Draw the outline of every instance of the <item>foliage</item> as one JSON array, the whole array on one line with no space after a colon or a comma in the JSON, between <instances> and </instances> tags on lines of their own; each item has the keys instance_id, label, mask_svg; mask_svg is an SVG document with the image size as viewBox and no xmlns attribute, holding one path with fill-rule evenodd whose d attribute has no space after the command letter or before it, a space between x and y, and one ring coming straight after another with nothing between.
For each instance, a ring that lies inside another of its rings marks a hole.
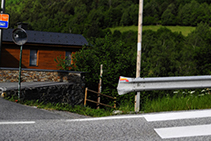
<instances>
[{"instance_id":1,"label":"foliage","mask_svg":"<svg viewBox=\"0 0 211 141\"><path fill-rule=\"evenodd\" d=\"M194 59L194 61L196 64L196 66L197 74L206 75L210 75L211 73L211 58L210 60L211 52L211 47L210 43L211 39L211 31L208 24L199 23L196 29L196 30L191 33L187 38L187 45L192 49L191 53Z\"/></svg>"},{"instance_id":2,"label":"foliage","mask_svg":"<svg viewBox=\"0 0 211 141\"><path fill-rule=\"evenodd\" d=\"M61 55L56 58L54 58L54 60L57 64L58 69L63 70L70 70L70 68L72 65L71 66L71 61L69 60L67 56L63 59L62 59Z\"/></svg>"},{"instance_id":3,"label":"foliage","mask_svg":"<svg viewBox=\"0 0 211 141\"><path fill-rule=\"evenodd\" d=\"M138 16L139 4L138 0L109 0L105 1L101 0L62 0L64 1L54 0L7 0L6 3L6 13L10 13L10 27L14 28L18 22L26 22L30 24L29 29L34 30L43 31L62 32L71 33L82 34L86 37L102 37L105 35L102 31L108 27L125 26L138 25ZM174 25L193 26L197 26L198 23L203 22L211 23L211 9L210 2L203 0L174 0L176 1L170 0L165 1L163 0L150 0L144 2L143 16L143 25Z\"/></svg>"},{"instance_id":4,"label":"foliage","mask_svg":"<svg viewBox=\"0 0 211 141\"><path fill-rule=\"evenodd\" d=\"M185 38L181 33L176 32L172 32L166 28L161 28L156 31L149 30L143 31L142 62L141 77L152 77L175 76L200 75L205 74L210 74L210 63L209 59L210 53L210 30L207 24L200 23L195 30ZM119 76L135 77L136 52L137 32L133 32L131 31L122 33L118 31L114 31L113 34L108 35L104 38L100 38L94 39L91 42L93 46L89 46L85 47L79 52L75 55L76 61L77 70L84 71L88 71L87 77L87 84L90 89L96 89L97 87L99 76L99 68L100 64L103 64L105 70L103 76L103 92L110 95L115 96L117 95L116 88L118 81ZM171 91L155 91L151 92L143 93L141 99L145 104L146 97L151 99L156 98L160 95L164 95L168 92L171 93ZM122 96L116 96L119 98L119 102L126 100L133 102L134 93Z\"/></svg>"},{"instance_id":5,"label":"foliage","mask_svg":"<svg viewBox=\"0 0 211 141\"><path fill-rule=\"evenodd\" d=\"M116 96L116 89L118 81L119 76L121 75L134 76L135 68L136 63L135 62L136 55L133 49L129 46L125 46L125 43L120 40L114 40L112 36L113 35L108 34L103 38L92 39L90 42L92 46L88 46L84 47L81 51L77 52L74 57L74 62L76 62L76 70L84 71L89 72L86 77L86 81L90 89L96 90L99 79L100 65L103 64L103 86L102 86L104 94L108 94L112 96Z\"/></svg>"}]
</instances>

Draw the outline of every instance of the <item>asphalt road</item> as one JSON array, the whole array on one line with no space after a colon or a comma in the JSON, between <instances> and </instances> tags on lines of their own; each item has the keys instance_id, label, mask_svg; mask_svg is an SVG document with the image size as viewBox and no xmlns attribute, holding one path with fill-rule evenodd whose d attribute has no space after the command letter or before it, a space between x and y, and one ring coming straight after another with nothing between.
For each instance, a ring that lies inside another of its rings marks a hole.
<instances>
[{"instance_id":1,"label":"asphalt road","mask_svg":"<svg viewBox=\"0 0 211 141\"><path fill-rule=\"evenodd\" d=\"M52 111L43 110L18 104L4 100L5 99L0 98L0 141L9 140L20 141L24 140L37 141L41 140L50 141L58 140L63 141L134 141L163 141L161 140L170 141L211 141L211 110L202 110L190 111L174 112L158 113L146 114L126 115L97 118L91 118L66 112Z\"/></svg>"}]
</instances>

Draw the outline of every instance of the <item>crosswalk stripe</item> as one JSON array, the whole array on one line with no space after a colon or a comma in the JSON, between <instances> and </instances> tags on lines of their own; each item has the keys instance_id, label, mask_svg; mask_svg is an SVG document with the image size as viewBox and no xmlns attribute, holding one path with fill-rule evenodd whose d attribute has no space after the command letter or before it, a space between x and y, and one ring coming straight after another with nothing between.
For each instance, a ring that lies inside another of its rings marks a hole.
<instances>
[{"instance_id":1,"label":"crosswalk stripe","mask_svg":"<svg viewBox=\"0 0 211 141\"><path fill-rule=\"evenodd\" d=\"M157 133L162 139L177 138L185 137L202 136L206 136L211 135L211 124L207 124L209 125L202 125L188 126L176 127L162 128L158 128L154 129Z\"/></svg>"},{"instance_id":2,"label":"crosswalk stripe","mask_svg":"<svg viewBox=\"0 0 211 141\"><path fill-rule=\"evenodd\" d=\"M174 120L185 119L198 118L202 118L211 117L211 109L207 109L209 110L202 110L186 111L180 112L164 113L152 114L148 114L143 116L148 122L157 121L163 121Z\"/></svg>"}]
</instances>

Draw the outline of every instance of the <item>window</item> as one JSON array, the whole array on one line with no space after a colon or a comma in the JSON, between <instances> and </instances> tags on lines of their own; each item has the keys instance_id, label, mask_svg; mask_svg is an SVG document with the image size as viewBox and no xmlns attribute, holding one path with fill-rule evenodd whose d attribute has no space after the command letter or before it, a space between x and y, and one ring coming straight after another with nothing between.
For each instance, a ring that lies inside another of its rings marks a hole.
<instances>
[{"instance_id":1,"label":"window","mask_svg":"<svg viewBox=\"0 0 211 141\"><path fill-rule=\"evenodd\" d=\"M37 66L37 50L30 50L30 66Z\"/></svg>"},{"instance_id":2,"label":"window","mask_svg":"<svg viewBox=\"0 0 211 141\"><path fill-rule=\"evenodd\" d=\"M67 61L68 59L68 65L71 65L71 53L73 52L67 51L66 52L66 56L65 54Z\"/></svg>"}]
</instances>

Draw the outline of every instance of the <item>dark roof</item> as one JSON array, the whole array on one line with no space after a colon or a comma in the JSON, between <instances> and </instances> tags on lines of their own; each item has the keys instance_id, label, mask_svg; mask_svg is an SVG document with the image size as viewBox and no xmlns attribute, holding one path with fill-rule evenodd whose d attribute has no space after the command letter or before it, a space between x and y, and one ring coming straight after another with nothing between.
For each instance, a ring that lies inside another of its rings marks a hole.
<instances>
[{"instance_id":1,"label":"dark roof","mask_svg":"<svg viewBox=\"0 0 211 141\"><path fill-rule=\"evenodd\" d=\"M48 32L38 31L26 30L26 31L28 38L27 43L45 44L50 44L65 45L82 46L89 43L87 41L82 35L78 34L64 33ZM13 42L12 37L12 31L15 29L4 29L3 32L3 37L2 41L6 41Z\"/></svg>"}]
</instances>

